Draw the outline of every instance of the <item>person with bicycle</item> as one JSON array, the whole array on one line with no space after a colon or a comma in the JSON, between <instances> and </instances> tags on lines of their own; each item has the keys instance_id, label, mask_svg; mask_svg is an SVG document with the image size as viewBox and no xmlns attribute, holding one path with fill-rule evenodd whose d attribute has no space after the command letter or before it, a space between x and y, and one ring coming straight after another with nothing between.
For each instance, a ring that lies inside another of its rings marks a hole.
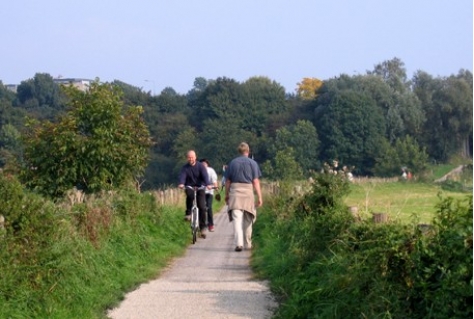
<instances>
[{"instance_id":1,"label":"person with bicycle","mask_svg":"<svg viewBox=\"0 0 474 319\"><path fill-rule=\"evenodd\" d=\"M178 187L185 190L186 196L186 205L185 220L190 221L191 219L191 211L194 199L194 190L185 186L196 187L206 186L207 189L211 189L213 185L210 183L206 167L201 163L196 160L196 152L190 149L187 153L187 163L182 168L179 175ZM197 204L199 211L199 225L202 238L206 238L206 210L207 212L205 193L205 189L199 189L196 194Z\"/></svg>"},{"instance_id":2,"label":"person with bicycle","mask_svg":"<svg viewBox=\"0 0 474 319\"><path fill-rule=\"evenodd\" d=\"M238 147L238 151L241 155L235 158L230 162L226 171L225 200L231 215L234 227L234 233L235 251L242 251L244 244L247 249L252 249L252 230L257 214L256 208L261 207L263 203L260 185L261 172L257 162L249 157L250 150L248 143L242 142ZM257 200L255 203L255 195L257 195Z\"/></svg>"},{"instance_id":3,"label":"person with bicycle","mask_svg":"<svg viewBox=\"0 0 474 319\"><path fill-rule=\"evenodd\" d=\"M204 158L199 161L206 167L209 179L213 187L211 190L207 189L205 192L207 211L207 224L209 232L213 232L214 230L213 213L213 207L212 209L214 194L214 189L218 189L217 178L218 180L217 174L213 168L211 167L209 161Z\"/></svg>"}]
</instances>

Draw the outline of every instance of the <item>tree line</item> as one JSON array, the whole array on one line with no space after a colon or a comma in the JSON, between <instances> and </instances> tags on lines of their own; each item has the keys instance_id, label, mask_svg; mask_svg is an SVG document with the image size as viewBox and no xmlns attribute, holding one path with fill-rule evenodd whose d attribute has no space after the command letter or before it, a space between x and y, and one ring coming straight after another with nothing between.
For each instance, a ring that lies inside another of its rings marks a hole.
<instances>
[{"instance_id":1,"label":"tree line","mask_svg":"<svg viewBox=\"0 0 474 319\"><path fill-rule=\"evenodd\" d=\"M472 159L473 84L471 72L463 69L447 77L433 76L419 69L409 80L403 63L398 57L378 64L365 74L351 75L343 74L329 79L303 78L294 93L287 93L282 85L264 76L252 77L242 83L227 77L212 79L197 77L191 89L185 94L179 94L169 86L156 95L118 80L101 85L99 78L93 85L96 94L87 98L73 90L57 85L49 74L39 73L19 84L16 93L9 91L0 81L0 167L39 166L47 160L54 168L67 158L75 175L80 168L68 152L83 150L81 161L95 161L81 173L97 177L93 184L100 188L102 181L111 184L121 171L127 171L143 189L154 189L174 184L180 167L184 164L186 150L195 149L198 156L207 158L219 173L224 164L236 156L236 146L243 140L251 145L252 157L260 163L265 179L301 178L335 160L352 171L353 175L376 176L396 176L401 174L401 167L406 167L416 173L422 172L430 162L443 163L456 158ZM119 155L133 158L98 172L91 172L92 168L110 161L118 161ZM40 154L51 150L45 144L64 143L63 153L55 157ZM74 137L75 146L69 146L67 138L73 129L77 133ZM88 144L77 144L77 137L88 137ZM105 143L110 136L114 137L115 144ZM79 183L77 179L66 181L64 187L71 183ZM78 133L78 122L82 123L82 133ZM37 123L50 123L47 129Z\"/></svg>"}]
</instances>

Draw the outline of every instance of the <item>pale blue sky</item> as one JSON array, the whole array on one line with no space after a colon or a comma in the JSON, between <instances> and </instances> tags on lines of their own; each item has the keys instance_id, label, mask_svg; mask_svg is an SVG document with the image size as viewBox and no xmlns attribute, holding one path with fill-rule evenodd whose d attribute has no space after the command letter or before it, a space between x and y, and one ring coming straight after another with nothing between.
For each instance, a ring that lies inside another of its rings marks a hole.
<instances>
[{"instance_id":1,"label":"pale blue sky","mask_svg":"<svg viewBox=\"0 0 474 319\"><path fill-rule=\"evenodd\" d=\"M344 73L349 75L365 73L379 63L397 57L404 61L409 79L418 70L424 70L434 76L448 76L464 69L473 70L473 4L471 0L442 1L438 0L402 0L392 1L370 0L266 0L201 0L162 1L158 0L111 1L97 0L70 1L66 0L15 0L3 5L0 22L3 44L0 50L0 80L5 84L17 84L39 72L57 76L94 79L98 77L103 81L119 80L158 94L164 87L171 87L181 94L190 90L196 77L215 79L223 76L242 82L253 76L265 76L283 85L288 92L293 92L303 77L314 77L324 80Z\"/></svg>"}]
</instances>

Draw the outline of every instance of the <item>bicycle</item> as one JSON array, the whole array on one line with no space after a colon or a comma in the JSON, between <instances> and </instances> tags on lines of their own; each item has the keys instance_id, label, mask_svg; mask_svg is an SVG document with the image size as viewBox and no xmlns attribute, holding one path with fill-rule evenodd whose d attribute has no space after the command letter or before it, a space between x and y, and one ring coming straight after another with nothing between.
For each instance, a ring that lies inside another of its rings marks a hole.
<instances>
[{"instance_id":1,"label":"bicycle","mask_svg":"<svg viewBox=\"0 0 474 319\"><path fill-rule=\"evenodd\" d=\"M199 224L199 209L197 205L197 192L198 190L202 190L206 188L206 186L197 187L187 186L186 187L186 188L193 189L194 193L194 197L192 206L191 211L191 221L192 239L192 243L195 244L197 240L197 234L200 229Z\"/></svg>"}]
</instances>

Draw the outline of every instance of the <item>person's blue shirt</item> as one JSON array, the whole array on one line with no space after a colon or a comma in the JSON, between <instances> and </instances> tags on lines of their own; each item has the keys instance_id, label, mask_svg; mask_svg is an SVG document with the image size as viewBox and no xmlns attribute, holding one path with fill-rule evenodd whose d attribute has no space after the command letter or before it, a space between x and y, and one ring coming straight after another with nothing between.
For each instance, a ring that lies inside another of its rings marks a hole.
<instances>
[{"instance_id":1,"label":"person's blue shirt","mask_svg":"<svg viewBox=\"0 0 474 319\"><path fill-rule=\"evenodd\" d=\"M246 156L240 156L235 158L230 162L226 171L225 177L233 183L244 183L251 184L254 179L259 179L262 175L259 167L256 161Z\"/></svg>"}]
</instances>

